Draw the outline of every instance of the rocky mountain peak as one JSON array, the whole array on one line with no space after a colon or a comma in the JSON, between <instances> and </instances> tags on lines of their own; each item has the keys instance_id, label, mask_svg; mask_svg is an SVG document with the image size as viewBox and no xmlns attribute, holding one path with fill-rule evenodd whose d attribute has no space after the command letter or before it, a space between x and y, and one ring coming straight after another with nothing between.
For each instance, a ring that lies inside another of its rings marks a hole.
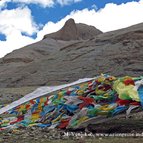
<instances>
[{"instance_id":1,"label":"rocky mountain peak","mask_svg":"<svg viewBox=\"0 0 143 143\"><path fill-rule=\"evenodd\" d=\"M97 35L102 33L101 31L92 26L91 26L84 24L79 24L75 23L74 19L70 18L70 19L66 21L63 27L58 31L54 33L49 34L44 36L44 39L49 38L51 38L57 40L69 41L72 40L84 40L92 38L96 36Z\"/></svg>"},{"instance_id":2,"label":"rocky mountain peak","mask_svg":"<svg viewBox=\"0 0 143 143\"><path fill-rule=\"evenodd\" d=\"M68 26L67 27L69 26L72 27L76 27L76 23L75 23L74 19L70 18L71 19L68 19L65 23L64 27Z\"/></svg>"}]
</instances>

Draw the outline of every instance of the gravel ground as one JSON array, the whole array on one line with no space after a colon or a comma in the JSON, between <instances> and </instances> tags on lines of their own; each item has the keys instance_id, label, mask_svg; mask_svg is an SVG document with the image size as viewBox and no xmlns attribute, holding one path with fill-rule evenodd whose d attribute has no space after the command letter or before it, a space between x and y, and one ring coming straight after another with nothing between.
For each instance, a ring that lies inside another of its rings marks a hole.
<instances>
[{"instance_id":1,"label":"gravel ground","mask_svg":"<svg viewBox=\"0 0 143 143\"><path fill-rule=\"evenodd\" d=\"M10 131L5 131L0 133L0 143L56 143L54 142L61 143L96 143L116 143L114 142L121 143L125 142L128 143L139 143L143 142L143 138L141 136L139 137L132 136L128 137L112 137L114 136L109 137L97 136L93 136L95 135L87 131L87 136L85 136L85 132L68 132L69 134L69 136L67 136L67 132L56 130L41 129L34 127L30 127L32 128L27 128L18 130Z\"/></svg>"}]
</instances>

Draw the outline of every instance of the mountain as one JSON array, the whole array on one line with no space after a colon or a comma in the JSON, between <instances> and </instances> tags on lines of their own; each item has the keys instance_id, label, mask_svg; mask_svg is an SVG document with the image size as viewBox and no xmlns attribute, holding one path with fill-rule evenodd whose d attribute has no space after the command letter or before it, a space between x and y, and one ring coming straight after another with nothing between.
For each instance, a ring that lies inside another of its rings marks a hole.
<instances>
[{"instance_id":1,"label":"mountain","mask_svg":"<svg viewBox=\"0 0 143 143\"><path fill-rule=\"evenodd\" d=\"M130 27L114 31L103 33L97 29L93 27L83 24L76 24L73 19L69 19L65 24L62 29L57 32L51 34L45 35L43 39L39 42L14 51L6 56L0 60L0 87L13 87L32 86L55 85L71 82L80 78L93 77L97 75L102 73L106 73L117 76L122 76L126 75L133 76L139 76L143 75L143 23L138 24Z\"/></svg>"},{"instance_id":2,"label":"mountain","mask_svg":"<svg viewBox=\"0 0 143 143\"><path fill-rule=\"evenodd\" d=\"M54 33L49 34L44 36L44 39L49 38L51 38L57 40L62 40L66 41L75 40L84 40L92 38L102 33L101 31L92 26L90 26L83 24L79 23L81 24L76 24L74 20L75 19L68 19L70 20L66 21L65 26L64 24L63 28L58 31Z\"/></svg>"}]
</instances>

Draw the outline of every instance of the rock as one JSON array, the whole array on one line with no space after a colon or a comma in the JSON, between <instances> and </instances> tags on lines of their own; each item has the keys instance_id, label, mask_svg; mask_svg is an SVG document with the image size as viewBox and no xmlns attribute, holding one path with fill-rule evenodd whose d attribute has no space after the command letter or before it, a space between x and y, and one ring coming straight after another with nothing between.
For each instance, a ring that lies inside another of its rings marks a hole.
<instances>
[{"instance_id":1,"label":"rock","mask_svg":"<svg viewBox=\"0 0 143 143\"><path fill-rule=\"evenodd\" d=\"M48 138L48 136L46 135L44 135L44 138Z\"/></svg>"},{"instance_id":2,"label":"rock","mask_svg":"<svg viewBox=\"0 0 143 143\"><path fill-rule=\"evenodd\" d=\"M31 127L32 132L33 131L37 129L35 127Z\"/></svg>"},{"instance_id":3,"label":"rock","mask_svg":"<svg viewBox=\"0 0 143 143\"><path fill-rule=\"evenodd\" d=\"M49 38L51 38L57 40L62 40L66 41L75 40L79 40L83 39L84 40L88 39L93 38L99 34L103 33L102 32L94 27L93 26L89 26L84 24L79 23L81 24L76 24L74 20L75 19L68 19L70 20L66 21L65 26L64 24L63 28L58 31L54 33L49 34L44 36L44 39Z\"/></svg>"}]
</instances>

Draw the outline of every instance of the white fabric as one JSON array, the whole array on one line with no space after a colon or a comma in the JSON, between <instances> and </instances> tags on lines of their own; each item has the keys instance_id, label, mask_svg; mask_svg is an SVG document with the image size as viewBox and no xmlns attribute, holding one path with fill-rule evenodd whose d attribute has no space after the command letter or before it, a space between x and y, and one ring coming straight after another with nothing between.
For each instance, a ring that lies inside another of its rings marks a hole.
<instances>
[{"instance_id":1,"label":"white fabric","mask_svg":"<svg viewBox=\"0 0 143 143\"><path fill-rule=\"evenodd\" d=\"M76 105L81 103L84 102L76 97L78 96L64 96L64 99L68 100L64 103L67 104L69 104Z\"/></svg>"},{"instance_id":2,"label":"white fabric","mask_svg":"<svg viewBox=\"0 0 143 143\"><path fill-rule=\"evenodd\" d=\"M130 112L134 109L140 106L136 105L131 105L126 112L126 116L129 116Z\"/></svg>"},{"instance_id":3,"label":"white fabric","mask_svg":"<svg viewBox=\"0 0 143 143\"><path fill-rule=\"evenodd\" d=\"M140 80L135 82L135 85L134 89L137 90L138 90L138 89L142 84L143 86L143 79Z\"/></svg>"},{"instance_id":4,"label":"white fabric","mask_svg":"<svg viewBox=\"0 0 143 143\"><path fill-rule=\"evenodd\" d=\"M57 91L64 88L72 86L78 84L93 80L94 79L96 78L83 78L85 79L80 79L76 81L71 83L58 86L49 86L41 87L37 89L33 92L24 96L24 97L16 101L15 101L8 105L0 109L0 114L2 114L7 111L24 103L33 99L46 95L55 91Z\"/></svg>"}]
</instances>

